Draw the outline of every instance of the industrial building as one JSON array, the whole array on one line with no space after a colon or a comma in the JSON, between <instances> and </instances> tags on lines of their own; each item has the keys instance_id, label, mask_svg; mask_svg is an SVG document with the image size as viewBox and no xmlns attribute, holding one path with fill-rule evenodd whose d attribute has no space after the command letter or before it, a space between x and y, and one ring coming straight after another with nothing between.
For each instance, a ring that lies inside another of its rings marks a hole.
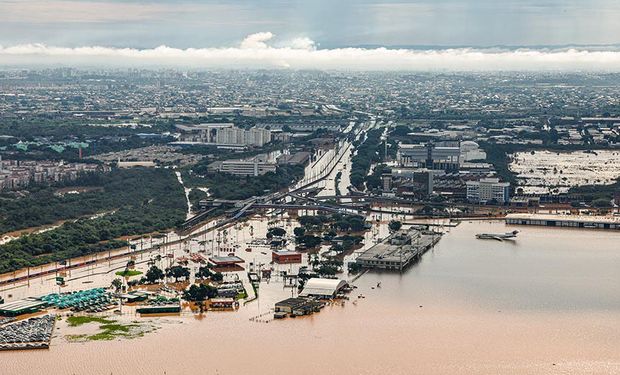
<instances>
[{"instance_id":1,"label":"industrial building","mask_svg":"<svg viewBox=\"0 0 620 375\"><path fill-rule=\"evenodd\" d=\"M528 225L573 228L602 229L620 230L620 217L604 216L565 215L541 214L510 214L505 217L506 224L521 225Z\"/></svg>"},{"instance_id":2,"label":"industrial building","mask_svg":"<svg viewBox=\"0 0 620 375\"><path fill-rule=\"evenodd\" d=\"M476 161L485 160L487 156L486 152L482 151L477 143L472 141L464 141L460 143L460 151L461 155L460 156L461 162Z\"/></svg>"},{"instance_id":3,"label":"industrial building","mask_svg":"<svg viewBox=\"0 0 620 375\"><path fill-rule=\"evenodd\" d=\"M220 267L235 267L239 265L240 264L245 262L244 260L236 256L216 256L209 258L209 264L210 262L213 266Z\"/></svg>"},{"instance_id":4,"label":"industrial building","mask_svg":"<svg viewBox=\"0 0 620 375\"><path fill-rule=\"evenodd\" d=\"M164 314L180 313L182 307L178 304L174 304L172 305L152 305L140 307L136 309L136 312L142 315L157 314Z\"/></svg>"},{"instance_id":5,"label":"industrial building","mask_svg":"<svg viewBox=\"0 0 620 375\"><path fill-rule=\"evenodd\" d=\"M392 168L391 175L392 179L397 181L397 194L404 197L425 198L432 194L434 187L434 176L433 171L425 168Z\"/></svg>"},{"instance_id":6,"label":"industrial building","mask_svg":"<svg viewBox=\"0 0 620 375\"><path fill-rule=\"evenodd\" d=\"M333 298L348 285L346 281L338 279L312 278L306 282L302 291L298 296L305 297Z\"/></svg>"},{"instance_id":7,"label":"industrial building","mask_svg":"<svg viewBox=\"0 0 620 375\"><path fill-rule=\"evenodd\" d=\"M292 154L284 154L278 158L278 164L283 165L304 165L309 162L311 157L311 153L303 151L299 151L301 152L296 152Z\"/></svg>"},{"instance_id":8,"label":"industrial building","mask_svg":"<svg viewBox=\"0 0 620 375\"><path fill-rule=\"evenodd\" d=\"M324 305L323 303L307 298L288 298L275 304L275 310L274 308L276 318L283 318L288 314L296 316L308 315L315 312L319 312Z\"/></svg>"},{"instance_id":9,"label":"industrial building","mask_svg":"<svg viewBox=\"0 0 620 375\"><path fill-rule=\"evenodd\" d=\"M239 303L233 298L213 298L209 300L209 309L212 310L221 310L234 309L238 307Z\"/></svg>"},{"instance_id":10,"label":"industrial building","mask_svg":"<svg viewBox=\"0 0 620 375\"><path fill-rule=\"evenodd\" d=\"M373 246L357 257L356 263L365 268L369 268L393 270L402 270L422 255L439 241L441 234L437 233L420 230L416 228L411 228L408 230L401 230L391 235L384 241Z\"/></svg>"},{"instance_id":11,"label":"industrial building","mask_svg":"<svg viewBox=\"0 0 620 375\"><path fill-rule=\"evenodd\" d=\"M33 298L26 298L28 299L19 300L4 304L0 305L0 315L5 316L13 317L25 314L29 314L37 312L49 305L44 301Z\"/></svg>"},{"instance_id":12,"label":"industrial building","mask_svg":"<svg viewBox=\"0 0 620 375\"><path fill-rule=\"evenodd\" d=\"M442 143L436 143L430 142L419 144L400 144L397 153L397 158L399 165L406 167L410 167L427 168L435 170L459 170L461 152L458 142Z\"/></svg>"}]
</instances>

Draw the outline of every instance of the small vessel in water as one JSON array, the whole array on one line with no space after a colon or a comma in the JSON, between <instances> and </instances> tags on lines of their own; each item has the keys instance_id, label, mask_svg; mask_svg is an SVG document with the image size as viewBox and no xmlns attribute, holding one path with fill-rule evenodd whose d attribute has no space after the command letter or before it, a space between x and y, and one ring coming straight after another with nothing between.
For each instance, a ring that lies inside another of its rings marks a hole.
<instances>
[{"instance_id":1,"label":"small vessel in water","mask_svg":"<svg viewBox=\"0 0 620 375\"><path fill-rule=\"evenodd\" d=\"M486 233L476 234L476 238L479 239L492 239L500 241L509 240L515 239L519 231L515 230L516 231L500 234Z\"/></svg>"}]
</instances>

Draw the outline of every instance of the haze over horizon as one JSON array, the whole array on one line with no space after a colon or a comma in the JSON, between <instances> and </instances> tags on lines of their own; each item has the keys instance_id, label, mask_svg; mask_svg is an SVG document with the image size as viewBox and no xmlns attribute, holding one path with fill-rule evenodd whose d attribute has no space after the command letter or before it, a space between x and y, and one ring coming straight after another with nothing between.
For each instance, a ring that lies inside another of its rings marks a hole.
<instances>
[{"instance_id":1,"label":"haze over horizon","mask_svg":"<svg viewBox=\"0 0 620 375\"><path fill-rule=\"evenodd\" d=\"M188 0L170 1L97 0L93 1L59 0L0 0L0 65L9 66L73 65L140 66L171 66L201 68L221 67L368 70L620 70L620 12L614 0L547 0L543 2L531 0L443 0L392 1L372 0L328 2L324 0L310 2L273 0L259 1L242 0L229 2ZM496 46L514 46L522 48L500 48Z\"/></svg>"}]
</instances>

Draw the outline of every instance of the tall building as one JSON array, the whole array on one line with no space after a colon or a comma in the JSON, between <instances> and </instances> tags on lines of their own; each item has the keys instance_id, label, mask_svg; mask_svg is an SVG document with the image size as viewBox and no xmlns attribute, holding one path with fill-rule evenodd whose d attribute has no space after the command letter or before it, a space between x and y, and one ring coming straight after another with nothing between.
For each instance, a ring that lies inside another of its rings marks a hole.
<instances>
[{"instance_id":1,"label":"tall building","mask_svg":"<svg viewBox=\"0 0 620 375\"><path fill-rule=\"evenodd\" d=\"M478 181L469 181L466 183L467 189L467 199L471 202L483 204L492 201L502 204L508 203L510 198L510 184L506 182L502 182L497 178L485 178Z\"/></svg>"},{"instance_id":2,"label":"tall building","mask_svg":"<svg viewBox=\"0 0 620 375\"><path fill-rule=\"evenodd\" d=\"M426 168L436 170L458 170L460 161L460 148L458 144L442 143L437 144L430 142L425 144L400 144L397 156L397 160L401 166Z\"/></svg>"}]
</instances>

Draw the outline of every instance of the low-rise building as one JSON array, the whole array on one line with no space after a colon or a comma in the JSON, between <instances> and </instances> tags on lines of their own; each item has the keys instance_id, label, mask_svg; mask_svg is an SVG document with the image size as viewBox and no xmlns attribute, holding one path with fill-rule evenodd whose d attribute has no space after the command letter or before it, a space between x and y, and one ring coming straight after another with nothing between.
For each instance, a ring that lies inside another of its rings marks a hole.
<instances>
[{"instance_id":1,"label":"low-rise building","mask_svg":"<svg viewBox=\"0 0 620 375\"><path fill-rule=\"evenodd\" d=\"M209 263L216 267L225 268L232 267L236 267L240 264L246 262L242 259L236 256L214 256L210 258L209 259Z\"/></svg>"},{"instance_id":2,"label":"low-rise building","mask_svg":"<svg viewBox=\"0 0 620 375\"><path fill-rule=\"evenodd\" d=\"M264 155L260 155L246 159L233 159L221 161L216 161L208 165L208 170L211 172L218 172L227 173L239 176L259 176L271 172L275 172L277 168L277 164L275 162L271 161Z\"/></svg>"},{"instance_id":3,"label":"low-rise building","mask_svg":"<svg viewBox=\"0 0 620 375\"><path fill-rule=\"evenodd\" d=\"M312 278L306 282L304 287L302 291L299 295L303 297L333 298L348 285L346 281L338 279Z\"/></svg>"},{"instance_id":4,"label":"low-rise building","mask_svg":"<svg viewBox=\"0 0 620 375\"><path fill-rule=\"evenodd\" d=\"M274 309L276 317L280 318L284 317L288 314L296 316L309 315L315 312L319 312L324 305L324 304L318 301L308 298L290 298L276 303Z\"/></svg>"},{"instance_id":5,"label":"low-rise building","mask_svg":"<svg viewBox=\"0 0 620 375\"><path fill-rule=\"evenodd\" d=\"M96 164L82 163L66 163L62 161L30 160L3 160L0 156L0 190L18 190L26 187L32 183L51 183L63 181L76 180L81 174L96 172L105 172L111 169L107 166L100 166Z\"/></svg>"},{"instance_id":6,"label":"low-rise building","mask_svg":"<svg viewBox=\"0 0 620 375\"><path fill-rule=\"evenodd\" d=\"M302 261L302 254L298 252L294 251L284 250L277 250L272 252L272 261L278 264L282 264L301 263Z\"/></svg>"}]
</instances>

